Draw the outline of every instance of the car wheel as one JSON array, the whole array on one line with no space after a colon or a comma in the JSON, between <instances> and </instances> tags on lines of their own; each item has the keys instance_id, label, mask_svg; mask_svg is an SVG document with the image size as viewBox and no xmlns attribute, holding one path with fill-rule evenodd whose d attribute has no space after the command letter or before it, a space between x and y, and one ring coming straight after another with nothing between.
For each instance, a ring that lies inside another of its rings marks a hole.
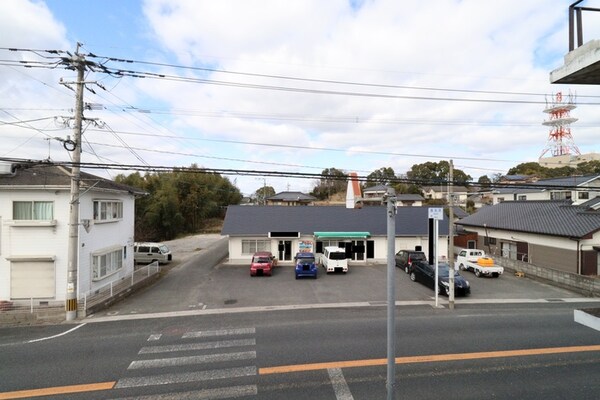
<instances>
[{"instance_id":1,"label":"car wheel","mask_svg":"<svg viewBox=\"0 0 600 400\"><path fill-rule=\"evenodd\" d=\"M416 280L416 275L413 271L412 273L411 271L410 276L411 281L415 282Z\"/></svg>"},{"instance_id":2,"label":"car wheel","mask_svg":"<svg viewBox=\"0 0 600 400\"><path fill-rule=\"evenodd\" d=\"M481 277L482 274L480 270L478 269L474 271L476 272L475 273L476 277Z\"/></svg>"},{"instance_id":3,"label":"car wheel","mask_svg":"<svg viewBox=\"0 0 600 400\"><path fill-rule=\"evenodd\" d=\"M459 269L463 271L467 269L465 267L462 263L459 265Z\"/></svg>"}]
</instances>

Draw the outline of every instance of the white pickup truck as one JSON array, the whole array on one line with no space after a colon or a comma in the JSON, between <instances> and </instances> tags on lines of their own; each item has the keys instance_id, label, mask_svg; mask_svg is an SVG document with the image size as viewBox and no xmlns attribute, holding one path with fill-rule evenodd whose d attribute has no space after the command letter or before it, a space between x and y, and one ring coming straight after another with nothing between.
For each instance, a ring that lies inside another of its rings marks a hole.
<instances>
[{"instance_id":1,"label":"white pickup truck","mask_svg":"<svg viewBox=\"0 0 600 400\"><path fill-rule=\"evenodd\" d=\"M493 260L485 255L484 251L475 249L462 249L457 256L456 263L460 270L469 270L474 272L477 277L486 276L499 277L503 272L503 267L494 265Z\"/></svg>"}]
</instances>

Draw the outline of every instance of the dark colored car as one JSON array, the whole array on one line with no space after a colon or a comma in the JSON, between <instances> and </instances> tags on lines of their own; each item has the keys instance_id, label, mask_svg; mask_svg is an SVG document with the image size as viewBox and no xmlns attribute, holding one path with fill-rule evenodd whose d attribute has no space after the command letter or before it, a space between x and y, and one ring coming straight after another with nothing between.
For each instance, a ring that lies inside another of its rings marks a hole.
<instances>
[{"instance_id":1,"label":"dark colored car","mask_svg":"<svg viewBox=\"0 0 600 400\"><path fill-rule=\"evenodd\" d=\"M396 267L402 268L407 273L411 273L411 267L412 263L416 261L423 262L427 262L427 259L425 253L421 251L411 250L401 250L396 253L395 258L395 263Z\"/></svg>"},{"instance_id":2,"label":"dark colored car","mask_svg":"<svg viewBox=\"0 0 600 400\"><path fill-rule=\"evenodd\" d=\"M297 253L295 257L296 262L295 269L295 278L297 279L300 277L312 277L315 279L317 278L318 268L316 263L315 256L312 252L303 252L301 253Z\"/></svg>"},{"instance_id":3,"label":"dark colored car","mask_svg":"<svg viewBox=\"0 0 600 400\"><path fill-rule=\"evenodd\" d=\"M435 288L435 266L428 263L429 262L413 262L410 274L410 279L413 281L417 281L431 288ZM446 263L438 263L438 279L439 293L442 294L449 295L450 291L449 284L450 265ZM455 295L466 295L470 294L470 283L460 275L458 271L454 271L454 279Z\"/></svg>"}]
</instances>

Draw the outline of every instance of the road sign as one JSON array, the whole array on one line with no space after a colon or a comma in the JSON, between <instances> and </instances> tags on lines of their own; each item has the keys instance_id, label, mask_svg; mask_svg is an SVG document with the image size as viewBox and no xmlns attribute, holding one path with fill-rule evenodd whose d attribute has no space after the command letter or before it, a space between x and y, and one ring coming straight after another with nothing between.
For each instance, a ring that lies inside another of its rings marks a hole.
<instances>
[{"instance_id":1,"label":"road sign","mask_svg":"<svg viewBox=\"0 0 600 400\"><path fill-rule=\"evenodd\" d=\"M443 208L430 208L428 209L429 213L429 218L432 219L439 220L443 220Z\"/></svg>"}]
</instances>

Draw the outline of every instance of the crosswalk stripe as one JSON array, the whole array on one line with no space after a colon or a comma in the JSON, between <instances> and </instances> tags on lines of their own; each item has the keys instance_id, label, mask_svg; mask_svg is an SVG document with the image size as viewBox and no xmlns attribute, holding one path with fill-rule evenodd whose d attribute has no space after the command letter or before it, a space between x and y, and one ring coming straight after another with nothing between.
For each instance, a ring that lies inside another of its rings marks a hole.
<instances>
[{"instance_id":1,"label":"crosswalk stripe","mask_svg":"<svg viewBox=\"0 0 600 400\"><path fill-rule=\"evenodd\" d=\"M183 392L175 393L168 393L152 395L130 397L115 399L112 400L196 400L219 399L225 399L256 395L258 394L257 385L246 385L244 386L236 386Z\"/></svg>"},{"instance_id":2,"label":"crosswalk stripe","mask_svg":"<svg viewBox=\"0 0 600 400\"><path fill-rule=\"evenodd\" d=\"M240 335L245 334L256 334L255 328L239 328L237 329L226 329L207 331L201 331L187 332L181 337L185 339L188 338L213 337L216 336Z\"/></svg>"},{"instance_id":3,"label":"crosswalk stripe","mask_svg":"<svg viewBox=\"0 0 600 400\"><path fill-rule=\"evenodd\" d=\"M186 373L180 373L156 375L152 376L136 377L120 379L115 386L115 388L126 388L161 385L180 383L185 383L211 380L235 378L249 376L254 376L258 373L255 366L250 367L243 367L224 369L201 371Z\"/></svg>"},{"instance_id":4,"label":"crosswalk stripe","mask_svg":"<svg viewBox=\"0 0 600 400\"><path fill-rule=\"evenodd\" d=\"M228 353L181 357L134 361L129 365L128 369L137 369L161 367L169 367L187 365L211 363L212 362L218 362L244 360L256 359L256 351L250 351L248 352L242 352Z\"/></svg>"},{"instance_id":5,"label":"crosswalk stripe","mask_svg":"<svg viewBox=\"0 0 600 400\"><path fill-rule=\"evenodd\" d=\"M342 372L341 368L331 368L327 369L335 394L337 400L352 400L354 399L352 395L345 379Z\"/></svg>"},{"instance_id":6,"label":"crosswalk stripe","mask_svg":"<svg viewBox=\"0 0 600 400\"><path fill-rule=\"evenodd\" d=\"M150 346L142 347L138 353L139 354L147 354L160 353L195 350L214 349L231 347L256 346L256 340L252 338L253 339L244 339L230 340L207 342L183 344L179 345L172 345Z\"/></svg>"}]
</instances>

